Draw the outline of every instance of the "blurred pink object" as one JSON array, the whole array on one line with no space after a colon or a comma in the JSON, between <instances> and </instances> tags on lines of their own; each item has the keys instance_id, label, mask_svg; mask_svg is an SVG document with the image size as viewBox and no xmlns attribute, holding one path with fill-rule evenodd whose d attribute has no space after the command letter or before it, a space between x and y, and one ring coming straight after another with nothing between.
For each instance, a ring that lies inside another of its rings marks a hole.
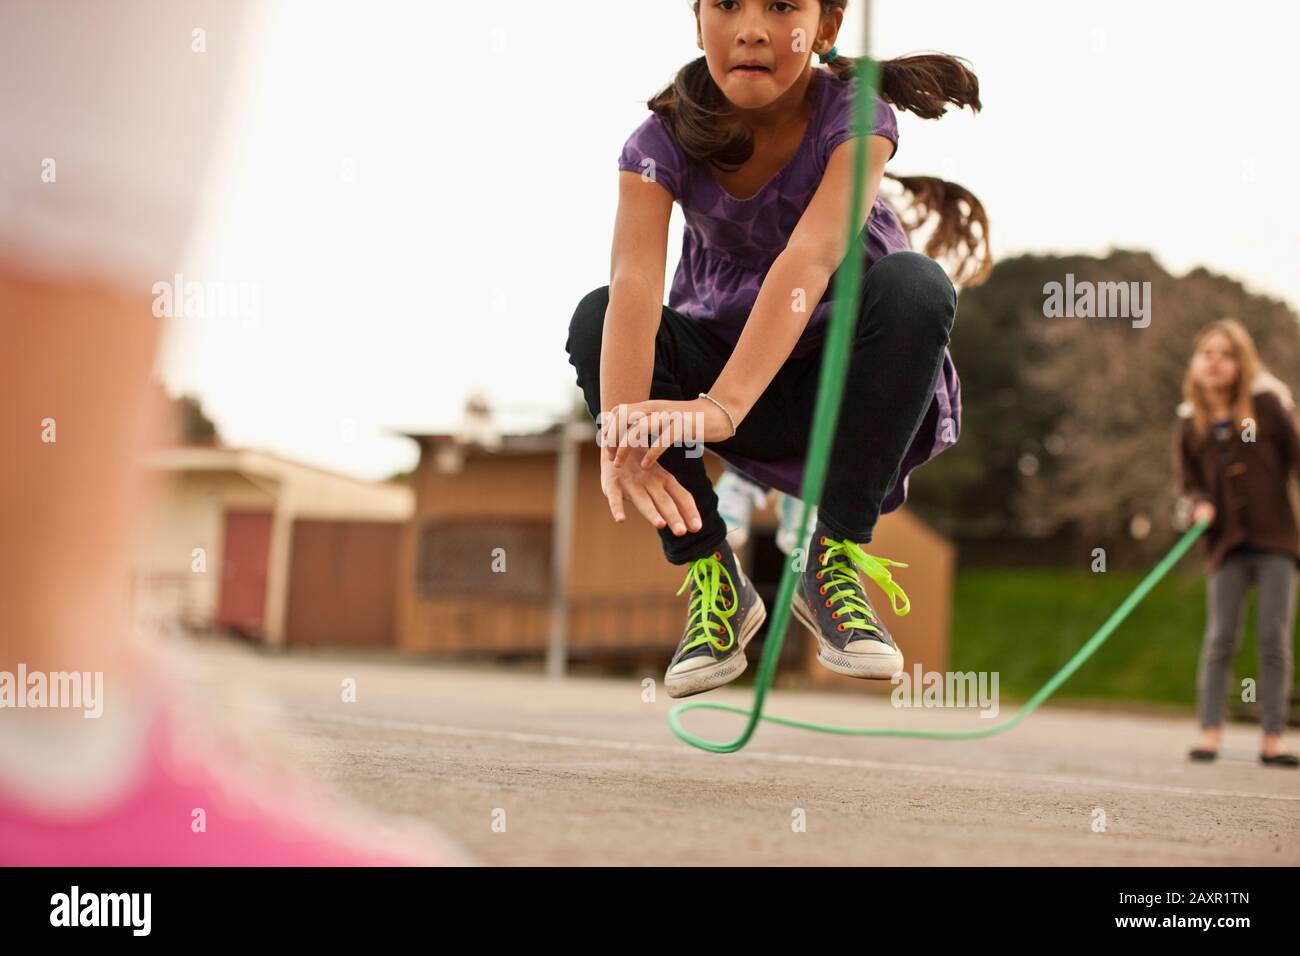
<instances>
[{"instance_id":1,"label":"blurred pink object","mask_svg":"<svg viewBox=\"0 0 1300 956\"><path fill-rule=\"evenodd\" d=\"M373 817L341 806L289 778L267 781L252 763L228 746L189 739L171 703L153 706L138 764L124 786L93 808L53 809L0 790L0 866L396 866L473 865L462 851L441 839L432 829L385 820L381 828ZM196 831L197 810L202 810L202 830Z\"/></svg>"}]
</instances>

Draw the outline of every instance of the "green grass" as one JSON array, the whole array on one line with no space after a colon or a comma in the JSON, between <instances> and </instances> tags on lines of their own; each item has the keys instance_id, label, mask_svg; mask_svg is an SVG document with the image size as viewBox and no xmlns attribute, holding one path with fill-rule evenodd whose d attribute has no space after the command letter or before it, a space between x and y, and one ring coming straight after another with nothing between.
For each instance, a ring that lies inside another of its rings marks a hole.
<instances>
[{"instance_id":1,"label":"green grass","mask_svg":"<svg viewBox=\"0 0 1300 956\"><path fill-rule=\"evenodd\" d=\"M1085 643L1144 576L1145 572L1114 571L1095 573L1050 569L1036 570L975 568L960 570L955 583L950 670L999 671L1000 693L1024 700L1045 683ZM1205 577L1172 573L1159 583L1091 658L1054 695L1053 700L1108 700L1116 702L1195 706L1196 671L1205 625ZM1227 689L1238 694L1242 677L1257 677L1254 632L1255 588L1248 595L1244 633L1237 649L1236 682Z\"/></svg>"}]
</instances>

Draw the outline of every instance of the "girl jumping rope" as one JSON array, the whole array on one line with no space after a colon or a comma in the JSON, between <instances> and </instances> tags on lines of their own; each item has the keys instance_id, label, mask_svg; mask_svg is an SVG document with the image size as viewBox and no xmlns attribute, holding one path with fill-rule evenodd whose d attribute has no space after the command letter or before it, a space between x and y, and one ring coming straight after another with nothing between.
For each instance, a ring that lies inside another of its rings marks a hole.
<instances>
[{"instance_id":1,"label":"girl jumping rope","mask_svg":"<svg viewBox=\"0 0 1300 956\"><path fill-rule=\"evenodd\" d=\"M1296 767L1300 760L1282 747L1292 676L1296 573L1300 555L1296 518L1289 495L1288 483L1300 464L1300 442L1290 390L1263 367L1251 336L1237 320L1223 319L1207 325L1197 337L1183 386L1184 401L1179 407L1175 460L1183 491L1193 502L1193 520L1211 522L1205 534L1208 572L1207 623L1198 672L1198 713L1202 737L1188 755L1194 760L1214 760L1218 755L1226 689L1241 628L1241 611L1250 582L1257 585L1258 690L1262 736L1259 760L1266 765Z\"/></svg>"},{"instance_id":2,"label":"girl jumping rope","mask_svg":"<svg viewBox=\"0 0 1300 956\"><path fill-rule=\"evenodd\" d=\"M688 566L682 589L690 586L686 624L664 679L673 698L704 692L737 678L746 668L745 646L764 621L767 611L731 549L703 459L682 446L687 422L699 423L704 433L691 436L761 483L796 496L810 433L827 321L835 299L835 271L847 254L845 217L854 175L854 60L838 56L835 46L847 0L695 0L697 44L705 54L681 69L672 84L648 102L651 113L623 146L610 282L586 295L575 310L565 345L590 412L601 426L601 485L615 521L623 522L629 504L658 529L668 562ZM934 54L883 61L868 134L863 219L852 230L864 247L862 290L843 395L810 552L802 562L793 611L816 638L822 666L853 677L887 679L903 668L903 656L866 595L859 570L884 590L896 614L907 614L909 599L887 569L897 563L866 553L878 517L905 500L908 472L958 439L960 385L947 347L957 305L953 282L932 256L953 255L965 285L984 280L991 266L984 209L961 187L928 177L895 179L912 194L919 218L905 224L877 192L898 140L894 107L937 119L949 104L980 109L977 79L958 58ZM686 222L682 253L666 307L661 303L672 202L680 204ZM910 250L906 234L936 211L940 214L924 255ZM632 425L670 421L647 448ZM814 52L829 70L812 65Z\"/></svg>"}]
</instances>

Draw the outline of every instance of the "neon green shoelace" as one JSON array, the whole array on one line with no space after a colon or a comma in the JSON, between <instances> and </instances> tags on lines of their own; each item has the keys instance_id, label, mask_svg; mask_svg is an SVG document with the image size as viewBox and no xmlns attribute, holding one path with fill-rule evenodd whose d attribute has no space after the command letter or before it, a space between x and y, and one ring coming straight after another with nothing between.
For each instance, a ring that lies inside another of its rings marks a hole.
<instances>
[{"instance_id":1,"label":"neon green shoelace","mask_svg":"<svg viewBox=\"0 0 1300 956\"><path fill-rule=\"evenodd\" d=\"M904 617L910 610L910 601L901 587L893 579L887 567L907 567L907 564L869 555L857 544L846 539L837 542L823 535L819 543L828 547L819 555L819 561L824 567L815 574L818 581L829 572L829 581L818 590L830 604L841 602L831 617L847 616L839 627L863 629L884 635L875 624L878 619L861 595L861 582L854 568L859 568L887 594L895 614ZM855 619L853 611L865 617L867 621Z\"/></svg>"},{"instance_id":2,"label":"neon green shoelace","mask_svg":"<svg viewBox=\"0 0 1300 956\"><path fill-rule=\"evenodd\" d=\"M738 606L738 598L736 588L729 572L716 553L690 562L686 577L678 591L678 596L691 582L695 584L689 608L686 636L687 641L682 648L682 652L705 643L712 643L719 651L727 651L735 644L735 636L730 621ZM724 589L731 594L730 604L722 604L721 596ZM721 642L717 635L726 632L726 642Z\"/></svg>"}]
</instances>

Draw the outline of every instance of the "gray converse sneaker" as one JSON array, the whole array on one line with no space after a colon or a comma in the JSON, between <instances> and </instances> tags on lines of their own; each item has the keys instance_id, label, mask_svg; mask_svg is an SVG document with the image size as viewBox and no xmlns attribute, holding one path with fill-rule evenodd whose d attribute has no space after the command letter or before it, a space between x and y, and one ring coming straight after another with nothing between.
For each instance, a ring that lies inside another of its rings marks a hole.
<instances>
[{"instance_id":1,"label":"gray converse sneaker","mask_svg":"<svg viewBox=\"0 0 1300 956\"><path fill-rule=\"evenodd\" d=\"M691 562L679 593L690 583L691 587L686 628L665 674L665 687L672 698L691 696L735 680L748 667L744 648L766 619L765 605L750 581L743 573L730 547L724 541L713 554Z\"/></svg>"},{"instance_id":2,"label":"gray converse sneaker","mask_svg":"<svg viewBox=\"0 0 1300 956\"><path fill-rule=\"evenodd\" d=\"M903 669L903 655L871 605L857 570L861 569L887 593L895 613L902 617L910 611L910 602L900 586L895 583L887 567L908 565L866 554L859 545L846 539L834 541L820 523L817 527L816 543L808 555L814 559L802 573L792 603L794 614L816 637L818 644L818 661L829 670L852 677L871 679L890 679Z\"/></svg>"}]
</instances>

